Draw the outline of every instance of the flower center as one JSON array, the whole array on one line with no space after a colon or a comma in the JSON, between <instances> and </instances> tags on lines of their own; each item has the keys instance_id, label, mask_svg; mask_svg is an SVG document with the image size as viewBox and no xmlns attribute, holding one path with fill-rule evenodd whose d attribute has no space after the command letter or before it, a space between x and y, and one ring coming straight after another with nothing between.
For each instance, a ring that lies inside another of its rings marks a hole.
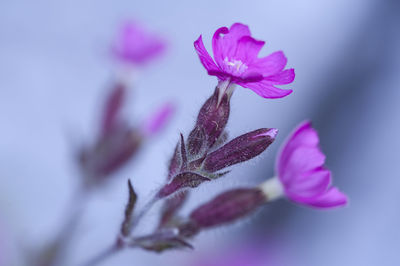
<instances>
[{"instance_id":1,"label":"flower center","mask_svg":"<svg viewBox=\"0 0 400 266\"><path fill-rule=\"evenodd\" d=\"M233 74L241 74L248 69L248 66L245 64L240 60L232 59L230 60L226 57L225 56L224 62L228 70Z\"/></svg>"}]
</instances>

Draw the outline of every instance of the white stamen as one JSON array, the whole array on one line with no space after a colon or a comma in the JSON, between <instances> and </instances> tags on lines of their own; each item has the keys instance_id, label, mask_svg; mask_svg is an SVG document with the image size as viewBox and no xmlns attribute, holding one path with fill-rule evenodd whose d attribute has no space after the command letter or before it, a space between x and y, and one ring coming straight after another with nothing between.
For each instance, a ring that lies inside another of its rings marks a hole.
<instances>
[{"instance_id":1,"label":"white stamen","mask_svg":"<svg viewBox=\"0 0 400 266\"><path fill-rule=\"evenodd\" d=\"M269 202L270 201L271 201L279 198L283 196L284 192L281 182L278 177L273 177L264 182L259 185L259 187L266 196Z\"/></svg>"},{"instance_id":2,"label":"white stamen","mask_svg":"<svg viewBox=\"0 0 400 266\"><path fill-rule=\"evenodd\" d=\"M240 60L233 59L229 60L226 56L224 59L224 62L228 69L232 72L234 72L231 74L237 74L237 75L241 74L248 69L248 66L245 64Z\"/></svg>"}]
</instances>

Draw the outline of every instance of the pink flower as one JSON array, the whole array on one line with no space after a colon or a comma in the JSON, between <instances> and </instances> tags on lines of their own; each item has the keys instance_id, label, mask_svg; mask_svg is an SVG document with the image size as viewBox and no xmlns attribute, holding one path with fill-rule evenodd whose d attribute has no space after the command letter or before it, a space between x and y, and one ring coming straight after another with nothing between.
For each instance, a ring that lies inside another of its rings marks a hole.
<instances>
[{"instance_id":1,"label":"pink flower","mask_svg":"<svg viewBox=\"0 0 400 266\"><path fill-rule=\"evenodd\" d=\"M311 127L311 121L305 121L298 126L290 136L282 148L276 162L276 171L281 184L283 185L283 191L286 196L293 201L302 204L318 208L326 208L337 207L346 205L348 200L346 196L335 187L331 185L332 181L331 172L323 166L325 161L325 156L320 149L319 144L319 138L316 130Z\"/></svg>"},{"instance_id":2,"label":"pink flower","mask_svg":"<svg viewBox=\"0 0 400 266\"><path fill-rule=\"evenodd\" d=\"M136 22L128 21L122 27L113 45L112 50L116 58L121 61L125 63L142 65L155 58L162 54L165 50L166 44L161 38L146 31L146 29Z\"/></svg>"},{"instance_id":3,"label":"pink flower","mask_svg":"<svg viewBox=\"0 0 400 266\"><path fill-rule=\"evenodd\" d=\"M290 94L293 90L285 90L274 87L277 85L289 84L293 81L295 76L294 69L284 69L288 61L281 50L263 58L258 58L258 54L265 42L257 40L252 37L248 26L238 23L234 23L230 28L222 27L217 30L214 34L212 44L214 59L212 59L204 46L201 35L194 43L195 48L197 52L201 62L206 69L209 75L217 76L220 81L226 81L231 82L252 90L264 98L281 98Z\"/></svg>"},{"instance_id":4,"label":"pink flower","mask_svg":"<svg viewBox=\"0 0 400 266\"><path fill-rule=\"evenodd\" d=\"M171 103L166 103L159 109L146 121L142 127L142 131L144 135L149 137L154 135L160 131L171 118L173 114L175 111L175 106Z\"/></svg>"}]
</instances>

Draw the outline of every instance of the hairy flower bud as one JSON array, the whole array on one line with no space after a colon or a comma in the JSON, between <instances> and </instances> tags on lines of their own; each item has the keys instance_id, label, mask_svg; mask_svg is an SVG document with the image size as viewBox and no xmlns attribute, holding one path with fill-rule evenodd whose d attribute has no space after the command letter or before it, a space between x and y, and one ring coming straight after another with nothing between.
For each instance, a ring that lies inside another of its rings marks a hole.
<instances>
[{"instance_id":1,"label":"hairy flower bud","mask_svg":"<svg viewBox=\"0 0 400 266\"><path fill-rule=\"evenodd\" d=\"M191 221L200 228L205 228L215 226L226 223L231 222L248 214L267 201L266 198L262 191L256 188L239 188L241 189L236 189L225 192L216 197L212 200L202 205L193 211L190 216Z\"/></svg>"},{"instance_id":2,"label":"hairy flower bud","mask_svg":"<svg viewBox=\"0 0 400 266\"><path fill-rule=\"evenodd\" d=\"M206 135L204 128L200 126L196 126L191 132L189 135L188 140L188 148L187 150L190 155L195 156L199 154L202 155L206 150L208 148L206 144L207 144L207 140Z\"/></svg>"},{"instance_id":3,"label":"hairy flower bud","mask_svg":"<svg viewBox=\"0 0 400 266\"><path fill-rule=\"evenodd\" d=\"M238 137L234 139L215 151L209 154L206 158L204 162L203 169L209 172L214 172L235 164L246 161L255 157L261 153L274 141L277 134L278 130L273 128L271 129L267 129L263 128L245 134Z\"/></svg>"}]
</instances>

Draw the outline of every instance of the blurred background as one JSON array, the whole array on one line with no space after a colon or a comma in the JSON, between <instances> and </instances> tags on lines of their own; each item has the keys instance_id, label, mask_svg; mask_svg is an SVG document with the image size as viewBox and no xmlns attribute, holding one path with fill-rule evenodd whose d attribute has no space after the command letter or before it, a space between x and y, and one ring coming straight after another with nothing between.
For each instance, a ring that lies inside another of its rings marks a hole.
<instances>
[{"instance_id":1,"label":"blurred background","mask_svg":"<svg viewBox=\"0 0 400 266\"><path fill-rule=\"evenodd\" d=\"M242 255L260 259L240 265L261 266L399 265L400 211L398 207L400 131L400 71L400 2L396 0L334 0L183 1L81 1L36 1L2 0L0 6L0 266L23 265L21 253L50 241L65 218L65 212L80 178L74 159L77 146L90 141L98 130L99 114L115 73L115 63L110 57L110 45L121 23L127 19L136 19L168 41L166 56L142 69L129 94L129 105L125 113L133 121L140 121L165 101L173 101L178 109L172 121L161 134L147 142L138 157L116 174L108 185L91 195L68 258L68 265L77 265L109 244L114 238L119 226L127 196L126 181L130 177L139 195L139 205L164 182L169 159L180 132L187 133L192 127L199 108L215 87L217 79L206 74L193 48L193 42L201 33L206 46L210 51L212 35L217 28L237 22L248 24L254 37L266 41L261 57L282 49L288 58L288 67L296 69L296 82L285 87L295 90L289 97L276 100L263 99L248 89L237 89L232 99L232 111L228 127L231 137L263 126L280 128L278 139L261 157L234 169L231 174L211 184L205 184L196 189L181 212L185 213L229 187L254 184L272 176L275 154L287 134L302 120L310 118L320 135L322 148L327 156L327 166L333 171L335 184L350 197L349 207L330 211L318 211L297 206L284 200L270 204L247 219L231 225L202 233L194 241L195 251L173 251L157 255L139 250L127 250L100 265L226 265L222 262L215 264L222 257L239 256L249 250L254 253ZM149 224L156 215L156 209L147 219Z\"/></svg>"}]
</instances>

